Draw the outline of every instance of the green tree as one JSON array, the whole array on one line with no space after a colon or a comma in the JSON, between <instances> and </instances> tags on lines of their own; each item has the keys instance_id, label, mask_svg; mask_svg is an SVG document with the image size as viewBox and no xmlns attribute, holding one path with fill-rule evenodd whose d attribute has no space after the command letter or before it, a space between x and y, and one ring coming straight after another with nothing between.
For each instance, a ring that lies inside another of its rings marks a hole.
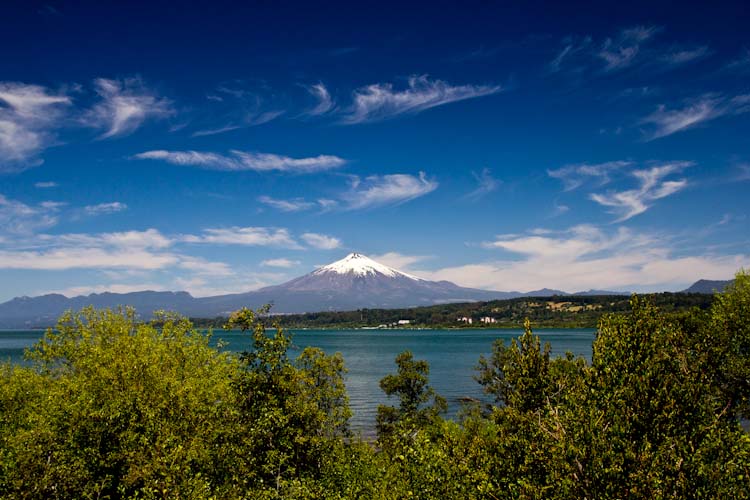
<instances>
[{"instance_id":1,"label":"green tree","mask_svg":"<svg viewBox=\"0 0 750 500\"><path fill-rule=\"evenodd\" d=\"M399 424L417 428L426 426L434 422L447 408L447 404L444 398L435 393L434 389L429 384L429 364L423 360L414 360L411 351L405 351L396 356L397 373L386 375L380 382L380 387L389 397L395 395L400 399L398 408L391 406L379 405L377 415L377 427L378 435L382 437L389 435L393 430L395 425Z\"/></svg>"},{"instance_id":2,"label":"green tree","mask_svg":"<svg viewBox=\"0 0 750 500\"><path fill-rule=\"evenodd\" d=\"M97 311L89 308L75 314L68 312L28 355L34 363L31 367L4 367L0 391L2 459L0 474L0 496L18 498L108 498L139 495L150 497L177 496L188 498L205 498L211 495L228 465L219 445L231 435L233 428L224 424L233 421L235 402L230 382L237 369L237 363L229 356L220 353L208 345L208 337L192 329L188 321L169 315L160 315L161 328L137 322L133 311Z\"/></svg>"},{"instance_id":3,"label":"green tree","mask_svg":"<svg viewBox=\"0 0 750 500\"><path fill-rule=\"evenodd\" d=\"M721 394L728 418L733 419L740 417L750 420L750 275L745 271L739 271L736 276L734 282L722 293L717 294L709 313L709 320L702 323L700 331L696 338L697 344L695 348L704 354L703 365L709 372Z\"/></svg>"},{"instance_id":4,"label":"green tree","mask_svg":"<svg viewBox=\"0 0 750 500\"><path fill-rule=\"evenodd\" d=\"M750 467L748 441L736 422L723 418L724 408L716 400L715 379L701 367L701 353L694 349L695 340L682 329L680 324L659 313L649 301L633 296L630 315L608 315L601 322L593 350L592 364L587 381L587 389L576 401L578 412L572 412L568 434L577 440L570 444L581 467L575 484L583 496L604 498L725 498L748 493Z\"/></svg>"},{"instance_id":5,"label":"green tree","mask_svg":"<svg viewBox=\"0 0 750 500\"><path fill-rule=\"evenodd\" d=\"M278 327L272 335L267 334L265 326L256 313L248 309L243 309L232 314L225 328L247 331L252 335L253 348L240 356L243 369L234 383L240 398L240 416L241 428L237 437L244 454L236 464L235 479L251 489L268 488L269 498L292 495L300 480L314 481L320 479L326 457L344 444L342 439L349 435L348 421L350 413L343 377L345 369L341 355L326 356L320 349L306 348L294 362L287 355L292 338Z\"/></svg>"}]
</instances>

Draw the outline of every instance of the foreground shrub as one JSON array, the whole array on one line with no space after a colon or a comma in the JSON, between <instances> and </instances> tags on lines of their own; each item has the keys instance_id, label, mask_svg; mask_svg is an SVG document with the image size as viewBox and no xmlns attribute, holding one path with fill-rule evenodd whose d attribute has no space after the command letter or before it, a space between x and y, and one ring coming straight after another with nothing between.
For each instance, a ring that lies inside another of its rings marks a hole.
<instances>
[{"instance_id":1,"label":"foreground shrub","mask_svg":"<svg viewBox=\"0 0 750 500\"><path fill-rule=\"evenodd\" d=\"M132 311L85 311L65 315L28 354L30 367L0 365L0 498L63 498L448 499L671 499L748 498L750 494L750 436L740 427L750 408L750 276L740 272L733 287L718 296L710 311L665 317L648 301L633 296L630 313L606 316L600 323L590 362L570 354L554 359L527 322L524 334L510 343L496 342L490 357L480 359L477 379L494 402L467 407L458 423L441 418L447 403L429 386L429 365L406 352L396 357L396 372L381 379L381 388L399 404L378 408L378 441L363 443L351 434L343 358L308 347L295 360L287 357L291 338L279 329L269 333L254 312L244 309L232 315L227 326L249 332L250 349L239 356L219 352L187 320L163 314L153 323L138 323Z\"/></svg>"},{"instance_id":2,"label":"foreground shrub","mask_svg":"<svg viewBox=\"0 0 750 500\"><path fill-rule=\"evenodd\" d=\"M0 398L3 419L1 428L3 453L0 491L15 498L99 498L134 495L137 491L147 496L158 496L166 492L185 497L198 497L207 495L229 465L219 446L230 437L233 429L223 423L236 421L236 402L231 383L239 368L236 360L211 348L206 337L193 330L186 320L163 315L161 328L135 322L133 311L117 312L87 309L78 314L67 314L61 318L56 331L50 330L29 355L34 364L30 368L5 367Z\"/></svg>"},{"instance_id":3,"label":"foreground shrub","mask_svg":"<svg viewBox=\"0 0 750 500\"><path fill-rule=\"evenodd\" d=\"M348 433L349 408L342 377L344 369L340 355L326 356L317 349L306 349L296 361L286 358L289 337L280 331L268 338L253 313L244 309L233 317L231 324L252 332L253 346L241 358L220 352L209 345L209 336L195 330L188 320L161 314L154 323L138 323L132 311L87 310L62 316L56 329L48 331L41 342L27 354L32 366L2 366L0 390L0 496L7 498L269 498L318 496L315 486L332 461L348 451L342 438Z\"/></svg>"}]
</instances>

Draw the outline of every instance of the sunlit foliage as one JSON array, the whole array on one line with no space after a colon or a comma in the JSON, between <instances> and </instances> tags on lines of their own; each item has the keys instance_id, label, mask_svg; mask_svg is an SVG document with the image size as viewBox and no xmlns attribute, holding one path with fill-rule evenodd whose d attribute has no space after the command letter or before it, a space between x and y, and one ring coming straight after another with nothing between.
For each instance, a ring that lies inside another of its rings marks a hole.
<instances>
[{"instance_id":1,"label":"sunlit foliage","mask_svg":"<svg viewBox=\"0 0 750 500\"><path fill-rule=\"evenodd\" d=\"M68 312L27 355L26 366L0 366L0 498L231 498L542 499L748 498L750 494L750 437L742 426L750 414L750 276L742 271L727 292L718 295L710 308L665 315L647 298L632 297L628 312L605 315L600 322L590 362L570 354L554 358L527 324L523 335L508 344L497 340L489 357L480 359L476 378L494 402L467 406L457 422L442 418L447 403L429 386L429 365L405 352L396 357L396 371L381 380L380 386L397 404L378 408L377 441L363 441L350 431L344 359L309 347L294 360L287 355L292 340L281 328L267 328L264 315L245 309L233 313L225 327L248 332L248 351L236 356L211 347L208 337L183 318L161 313L153 322L139 322L132 310Z\"/></svg>"}]
</instances>

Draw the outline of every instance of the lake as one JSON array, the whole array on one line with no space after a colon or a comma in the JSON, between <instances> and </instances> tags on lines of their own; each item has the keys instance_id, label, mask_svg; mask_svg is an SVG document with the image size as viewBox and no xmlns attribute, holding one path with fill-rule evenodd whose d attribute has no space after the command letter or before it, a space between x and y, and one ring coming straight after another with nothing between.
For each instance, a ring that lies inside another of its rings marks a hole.
<instances>
[{"instance_id":1,"label":"lake","mask_svg":"<svg viewBox=\"0 0 750 500\"><path fill-rule=\"evenodd\" d=\"M508 342L524 333L519 329L478 330L467 329L463 330L293 330L293 356L306 346L319 347L327 353L342 352L348 371L346 382L353 414L352 427L366 435L372 434L378 404L397 404L396 400L389 401L379 388L379 380L396 369L394 359L402 351L411 350L416 359L426 359L430 365L430 381L437 392L447 399L449 407L448 417L454 417L461 406L460 399L464 397L483 398L482 388L473 378L479 357L490 354L494 340L502 339ZM535 332L545 342L550 342L552 355L564 355L566 350L590 360L595 329L540 329ZM22 362L23 350L41 338L42 331L0 331L0 360ZM224 349L240 352L250 347L250 337L240 332L216 330L212 340L214 344L220 339L226 343Z\"/></svg>"}]
</instances>

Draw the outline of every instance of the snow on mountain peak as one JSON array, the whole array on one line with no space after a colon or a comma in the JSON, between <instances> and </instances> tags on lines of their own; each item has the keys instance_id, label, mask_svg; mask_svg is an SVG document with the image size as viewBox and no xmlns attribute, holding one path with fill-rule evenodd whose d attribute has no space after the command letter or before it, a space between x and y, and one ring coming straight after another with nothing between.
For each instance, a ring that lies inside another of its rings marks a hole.
<instances>
[{"instance_id":1,"label":"snow on mountain peak","mask_svg":"<svg viewBox=\"0 0 750 500\"><path fill-rule=\"evenodd\" d=\"M335 273L340 274L353 274L359 276L376 275L380 274L389 277L404 277L418 281L423 281L421 278L402 272L375 261L362 254L356 252L348 254L345 258L322 267L313 272L313 274Z\"/></svg>"}]
</instances>

